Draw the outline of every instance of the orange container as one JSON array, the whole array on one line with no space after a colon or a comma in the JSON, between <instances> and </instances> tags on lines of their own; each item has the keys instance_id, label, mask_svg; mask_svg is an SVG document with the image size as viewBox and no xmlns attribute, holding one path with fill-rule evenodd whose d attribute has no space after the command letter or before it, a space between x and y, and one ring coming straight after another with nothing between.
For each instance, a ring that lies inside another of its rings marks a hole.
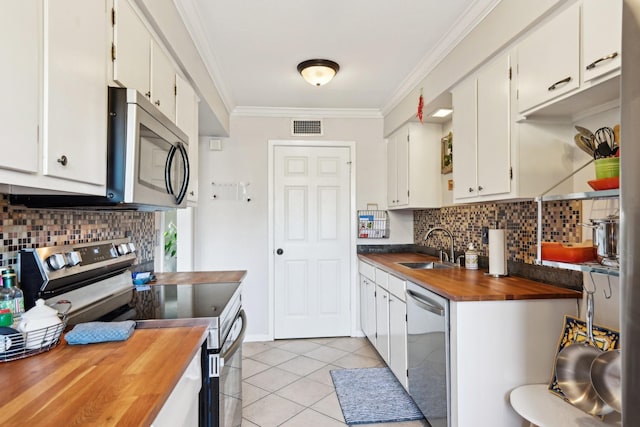
<instances>
[{"instance_id":1,"label":"orange container","mask_svg":"<svg viewBox=\"0 0 640 427\"><path fill-rule=\"evenodd\" d=\"M543 260L555 261L571 263L581 263L596 260L596 251L591 241L578 244L565 244L554 242L542 242L542 253L541 255Z\"/></svg>"}]
</instances>

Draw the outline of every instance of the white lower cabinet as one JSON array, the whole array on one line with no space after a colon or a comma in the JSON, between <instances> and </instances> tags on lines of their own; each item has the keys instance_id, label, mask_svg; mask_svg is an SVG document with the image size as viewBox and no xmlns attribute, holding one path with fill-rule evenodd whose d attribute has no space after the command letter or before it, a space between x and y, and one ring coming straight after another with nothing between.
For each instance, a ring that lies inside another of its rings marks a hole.
<instances>
[{"instance_id":1,"label":"white lower cabinet","mask_svg":"<svg viewBox=\"0 0 640 427\"><path fill-rule=\"evenodd\" d=\"M201 350L198 351L190 363L158 414L156 418L151 425L153 427L190 427L198 425L199 413L199 393L202 386L202 373L200 360Z\"/></svg>"},{"instance_id":2,"label":"white lower cabinet","mask_svg":"<svg viewBox=\"0 0 640 427\"><path fill-rule=\"evenodd\" d=\"M376 349L385 362L389 365L389 293L380 286L376 285L376 340L375 345Z\"/></svg>"},{"instance_id":3,"label":"white lower cabinet","mask_svg":"<svg viewBox=\"0 0 640 427\"><path fill-rule=\"evenodd\" d=\"M362 331L378 352L402 385L407 389L407 350L406 307L405 298L406 282L399 278L385 271L360 261L360 318Z\"/></svg>"}]
</instances>

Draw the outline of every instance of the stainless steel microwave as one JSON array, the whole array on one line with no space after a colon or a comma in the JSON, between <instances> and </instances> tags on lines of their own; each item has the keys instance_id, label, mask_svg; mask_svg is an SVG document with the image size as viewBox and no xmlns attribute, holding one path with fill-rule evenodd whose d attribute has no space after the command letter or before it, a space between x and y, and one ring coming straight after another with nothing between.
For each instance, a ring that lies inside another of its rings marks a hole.
<instances>
[{"instance_id":1,"label":"stainless steel microwave","mask_svg":"<svg viewBox=\"0 0 640 427\"><path fill-rule=\"evenodd\" d=\"M110 87L108 93L107 180L105 196L63 195L10 195L11 203L34 207L113 208L155 210L177 208L186 206L186 197L189 181L188 136L180 129L143 95L132 89Z\"/></svg>"}]
</instances>

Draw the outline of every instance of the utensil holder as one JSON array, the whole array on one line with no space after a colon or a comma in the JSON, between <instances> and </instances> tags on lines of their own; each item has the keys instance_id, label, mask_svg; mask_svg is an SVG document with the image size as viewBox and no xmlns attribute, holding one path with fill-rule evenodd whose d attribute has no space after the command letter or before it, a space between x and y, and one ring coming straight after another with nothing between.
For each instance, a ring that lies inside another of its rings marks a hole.
<instances>
[{"instance_id":1,"label":"utensil holder","mask_svg":"<svg viewBox=\"0 0 640 427\"><path fill-rule=\"evenodd\" d=\"M607 158L596 159L594 162L595 165L596 179L613 178L619 176L619 157L611 157Z\"/></svg>"}]
</instances>

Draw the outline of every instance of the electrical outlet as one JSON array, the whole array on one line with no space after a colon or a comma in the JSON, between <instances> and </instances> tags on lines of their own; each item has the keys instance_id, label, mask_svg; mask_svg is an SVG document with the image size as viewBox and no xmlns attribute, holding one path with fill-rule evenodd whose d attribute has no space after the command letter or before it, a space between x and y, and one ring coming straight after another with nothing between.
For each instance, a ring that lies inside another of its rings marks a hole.
<instances>
[{"instance_id":1,"label":"electrical outlet","mask_svg":"<svg viewBox=\"0 0 640 427\"><path fill-rule=\"evenodd\" d=\"M482 227L481 230L481 234L482 244L487 244L489 243L488 232L488 227Z\"/></svg>"}]
</instances>

